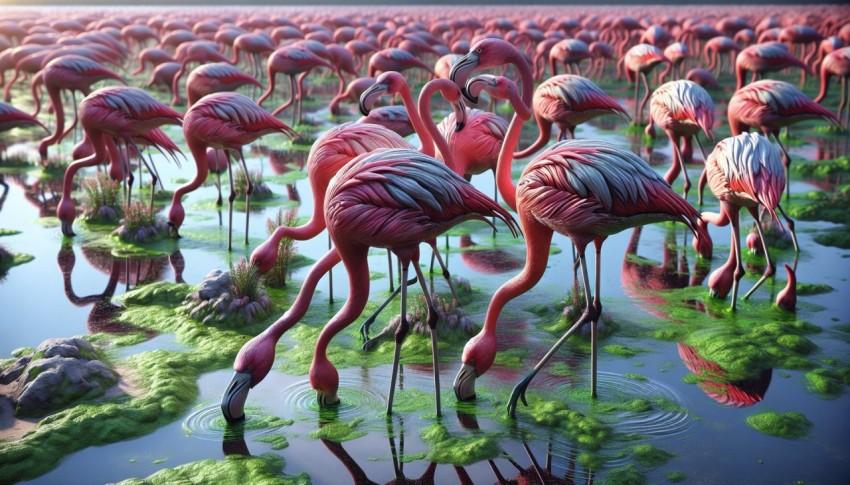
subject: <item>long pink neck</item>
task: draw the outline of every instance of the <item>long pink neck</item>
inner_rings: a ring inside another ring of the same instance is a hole
[[[81,168],[86,167],[95,166],[107,157],[107,150],[104,141],[105,135],[100,132],[87,133],[89,138],[94,149],[94,153],[82,159],[75,161],[69,165],[63,177],[62,198],[70,198],[73,188],[73,179],[75,175]]]
[[[268,338],[272,338],[276,343],[281,337],[287,331],[305,315],[309,307],[317,285],[321,278],[337,264],[342,260],[335,248],[330,250],[321,258],[316,262],[307,275],[295,300],[291,307],[274,323],[263,332]]]
[[[505,136],[499,155],[496,172],[496,181],[498,189],[505,202],[512,210],[516,211],[516,187],[513,181],[511,173],[511,167],[515,148],[518,144],[523,122],[530,117],[530,105],[512,95],[509,100],[514,108],[515,112],[512,118]]]
[[[815,103],[820,103],[824,99],[828,92],[829,83],[831,75],[825,65],[821,66],[820,84],[820,88],[819,93],[814,100]]]
[[[35,109],[31,116],[36,117],[40,113],[41,105],[41,101],[39,95],[38,96],[39,87],[43,82],[43,73],[41,70],[33,79],[30,86],[31,94],[33,98]]]
[[[64,115],[64,110],[60,93],[60,90],[53,87],[47,87],[48,94],[50,98],[51,104],[54,110],[56,118],[56,122],[55,131],[50,135],[40,141],[39,149],[40,151],[44,147],[46,155],[46,147],[58,143],[64,133],[65,124]],[[33,91],[34,99],[38,99],[35,95]]]
[[[425,85],[420,93],[418,106],[420,115],[425,126],[437,150],[442,156],[444,162],[449,168],[460,176],[464,175],[462,168],[457,166],[450,148],[445,138],[439,130],[433,120],[431,112],[431,101],[433,93],[439,91],[446,98],[449,93],[458,90],[457,85],[448,79],[435,79]],[[421,151],[425,153],[425,145],[423,141]]]
[[[402,99],[403,104],[407,112],[415,131],[420,139],[421,148],[420,151],[424,154],[432,157],[435,155],[434,140],[428,130],[411,95],[409,87],[406,82],[398,93]]]
[[[319,234],[326,226],[326,222],[324,212],[324,200],[330,180],[323,177],[319,170],[309,172],[311,189],[313,196],[313,211],[310,219],[306,224],[297,227],[281,226],[275,229],[269,240],[273,245],[273,247],[277,247],[283,238],[289,238],[295,240],[302,241],[311,239]]]
[[[187,133],[185,138],[188,146],[192,154],[196,167],[196,174],[194,178],[187,183],[177,188],[173,195],[172,204],[180,204],[182,196],[195,190],[205,182],[208,175],[209,168],[206,159],[206,145],[192,135]]]
[[[316,343],[314,358],[314,363],[327,361],[326,351],[331,339],[355,320],[362,312],[368,300],[370,287],[368,259],[368,246],[357,245],[352,247],[348,244],[339,245],[335,243],[336,249],[342,259],[349,277],[349,296],[344,305],[330,320],[323,329]]]

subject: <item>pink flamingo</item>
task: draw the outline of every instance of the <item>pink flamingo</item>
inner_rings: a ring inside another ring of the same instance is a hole
[[[327,348],[332,338],[356,319],[365,307],[369,292],[369,271],[367,258],[369,247],[387,247],[400,258],[404,282],[412,264],[423,291],[428,292],[426,282],[418,263],[419,243],[436,237],[460,222],[474,219],[487,221],[488,216],[499,218],[507,225],[513,234],[517,234],[516,224],[508,212],[453,172],[442,162],[415,151],[402,149],[378,151],[352,161],[333,180],[327,194],[326,215],[330,235],[348,273],[350,293],[345,305],[327,324],[319,336],[309,374],[311,384],[316,391],[320,406],[338,403],[338,373],[327,356]],[[402,341],[408,330],[406,318],[407,285],[402,284],[401,324],[395,336],[395,348],[387,411],[391,414]],[[428,321],[431,333],[437,415],[441,415],[440,406],[436,324],[437,314],[429,298]]]
[[[0,101],[0,133],[11,130],[15,128],[33,126],[39,126],[49,133],[47,127],[35,117],[7,103]],[[8,190],[8,186],[5,182],[2,176],[0,176],[0,185],[4,185],[4,195]],[[5,146],[1,141],[0,143],[0,161],[2,161],[2,156]]]
[[[587,44],[580,40],[576,39],[564,39],[555,44],[549,51],[549,65],[552,77],[557,75],[557,63],[562,61],[568,74],[582,74],[580,66],[581,61],[592,57]]]
[[[406,108],[403,106],[387,106],[373,109],[366,115],[362,116],[356,121],[359,123],[370,123],[380,125],[396,133],[402,137],[406,137],[416,132]]]
[[[262,84],[255,78],[227,63],[212,63],[199,66],[192,71],[186,81],[187,104],[189,108],[206,95],[218,92],[235,90],[241,86],[248,85],[263,88]]]
[[[785,45],[779,42],[767,42],[749,46],[739,52],[736,58],[736,72],[737,82],[736,89],[740,90],[745,84],[745,73],[748,71],[752,72],[752,80],[766,72],[781,70],[790,67],[797,67],[808,73],[809,68],[805,63],[790,53]]]
[[[732,59],[741,49],[735,41],[729,37],[725,36],[719,36],[711,39],[706,42],[703,49],[704,57],[708,65],[708,70],[715,70],[719,77],[723,67],[723,62],[721,54],[728,54],[729,62],[729,71],[733,70]]]
[[[140,74],[145,70],[145,65],[149,63],[154,67],[165,62],[176,62],[173,56],[166,51],[162,49],[154,47],[150,47],[142,50],[138,56],[138,67],[129,75],[134,76]]]
[[[775,211],[779,211],[786,220],[792,236],[795,252],[799,253],[793,222],[779,204],[786,181],[780,160],[780,151],[764,137],[756,133],[744,133],[720,141],[706,161],[706,173],[711,190],[720,202],[720,213],[703,212],[700,218],[719,226],[732,225],[730,257],[726,262],[709,276],[709,286],[712,297],[726,298],[731,285],[732,295],[731,309],[735,311],[739,282],[745,272],[741,257],[739,226],[739,211],[744,206],[753,216],[766,259],[766,269],[762,276],[743,298],[747,299],[766,279],[774,274],[775,268],[769,254],[758,211],[761,206],[781,225]]]
[[[269,87],[260,97],[257,102],[261,106],[266,99],[273,94],[275,87],[275,75],[280,72],[289,76],[290,82],[290,95],[288,100],[276,108],[272,113],[274,117],[291,105],[297,100],[297,108],[293,110],[293,125],[301,120],[301,109],[303,97],[302,77],[296,83],[296,75],[308,72],[317,67],[324,67],[328,69],[334,69],[331,64],[305,48],[286,46],[275,50],[268,59],[267,68],[267,74],[269,81]]]
[[[814,102],[794,86],[779,80],[767,79],[747,85],[735,92],[729,102],[727,117],[732,134],[736,135],[749,130],[750,127],[757,127],[768,137],[772,135],[782,151],[786,183],[791,161],[790,156],[778,137],[781,128],[806,120],[821,119],[840,127],[839,121],[832,112]],[[787,193],[790,198],[790,184],[787,185]],[[700,180],[700,192],[705,183]]]
[[[718,89],[718,83],[716,77],[708,70],[700,68],[695,68],[690,70],[685,74],[685,79],[692,81],[704,88],[713,89]]]
[[[153,69],[149,78],[144,85],[144,87],[153,87],[155,86],[164,87],[168,93],[170,97],[174,97],[173,86],[173,82],[178,71],[182,68],[179,62],[165,62],[160,64],[159,64]]]
[[[374,77],[360,77],[354,79],[348,83],[346,87],[342,92],[337,94],[331,101],[329,105],[329,110],[332,115],[339,115],[340,113],[339,105],[344,101],[354,102],[358,102],[361,94],[372,85],[376,82]]]
[[[595,41],[589,44],[588,48],[592,56],[592,68],[588,77],[592,79],[600,78],[601,79],[605,72],[607,61],[613,59],[615,52],[613,46],[603,41]],[[542,76],[538,77],[542,79]]]
[[[672,184],[681,171],[684,178],[684,192],[683,197],[687,198],[687,194],[691,185],[685,166],[686,161],[683,157],[683,149],[680,145],[682,138],[689,140],[694,137],[705,159],[706,155],[699,141],[698,134],[701,129],[713,144],[714,138],[712,130],[714,123],[714,104],[709,94],[699,84],[686,80],[677,80],[663,84],[653,92],[650,102],[650,115],[646,133],[654,137],[655,125],[659,126],[667,135],[673,148],[673,163],[664,178],[668,184]]]
[[[241,52],[246,53],[251,69],[251,73],[254,78],[263,76],[260,61],[262,55],[273,52],[276,48],[276,44],[267,34],[253,33],[244,33],[235,38],[232,45],[233,49],[233,56],[229,63],[235,65],[239,62]]]
[[[79,116],[86,137],[93,147],[93,153],[85,158],[75,160],[65,171],[61,198],[55,213],[61,222],[62,234],[67,237],[73,237],[72,223],[76,216],[75,205],[71,197],[73,177],[80,168],[96,165],[107,158],[107,149],[114,164],[119,155],[111,138],[123,140],[127,146],[139,139],[166,149],[158,133],[150,133],[163,124],[181,124],[181,115],[153,98],[141,89],[121,86],[102,88],[90,94],[80,103]],[[124,164],[121,164],[122,168],[130,168]]]
[[[344,90],[346,84],[343,72],[357,76],[358,71],[355,65],[355,60],[353,54],[344,47],[337,44],[331,44],[326,46],[326,51],[330,62],[339,80],[339,82],[337,94],[341,94]]]
[[[276,119],[244,95],[232,92],[219,92],[206,96],[193,105],[186,113],[183,125],[184,136],[194,159],[198,171],[192,180],[175,190],[168,218],[168,223],[174,235],[178,235],[178,231],[184,220],[185,214],[182,204],[182,197],[200,186],[207,179],[208,169],[206,149],[212,147],[238,156],[247,179],[248,175],[247,167],[242,152],[242,146],[253,142],[265,134],[282,133],[292,139],[298,138],[298,134],[284,123]],[[233,177],[231,173],[230,180],[228,250],[232,250],[233,201],[235,197]],[[246,193],[246,219],[245,244],[248,245],[248,225],[250,217],[250,197],[252,186],[249,178]],[[229,173],[231,164],[227,164]]]
[[[230,60],[220,52],[216,43],[211,41],[197,40],[195,41],[183,43],[178,46],[175,56],[176,60],[181,63],[181,67],[175,75],[173,79],[172,86],[173,98],[171,102],[172,106],[183,102],[180,97],[179,82],[188,65],[196,62],[202,64],[217,62],[221,62],[230,63]]]
[[[850,75],[850,47],[846,47],[836,50],[827,55],[821,64],[820,73],[820,92],[813,102],[821,103],[827,94],[831,75],[841,78],[841,96],[837,113],[837,118],[840,122],[844,119],[843,112],[850,98],[850,83],[847,82]],[[846,117],[845,126],[850,128],[850,107],[848,107]]]
[[[635,83],[634,95],[635,111],[633,116],[637,121],[638,125],[642,125],[642,116],[645,105],[651,93],[646,73],[649,72],[661,63],[668,63],[667,67],[662,73],[660,77],[662,83],[672,67],[671,61],[666,57],[658,47],[647,44],[638,44],[628,50],[621,61],[625,67],[627,76],[629,80]],[[639,76],[643,81],[645,94],[639,105],[637,101],[639,88]]]
[[[56,115],[56,125],[53,133],[47,137],[40,140],[38,148],[42,163],[47,162],[48,147],[58,143],[72,130],[77,121],[76,113],[77,107],[75,92],[80,90],[84,96],[89,96],[91,85],[101,80],[110,79],[126,84],[124,80],[117,74],[96,62],[80,56],[65,56],[51,61],[32,79],[31,89],[35,103],[35,110],[34,117],[40,110],[40,102],[36,92],[38,86],[43,83],[48,93],[52,108]],[[74,121],[66,132],[64,126],[64,110],[61,93],[63,89],[71,92],[72,102],[75,112]]]
[[[436,78],[436,74],[433,69],[407,51],[397,48],[388,48],[377,52],[371,56],[368,65],[368,77],[374,77],[383,72],[394,71],[400,72],[407,69],[416,68],[424,69]]]
[[[608,114],[615,114],[625,121],[629,121],[629,117],[624,108],[612,97],[607,94],[593,82],[579,75],[565,74],[552,77],[541,84],[535,91],[533,99],[533,109],[539,132],[538,139],[525,149],[513,154],[514,158],[525,158],[535,153],[549,142],[553,122],[558,126],[558,142],[569,137],[574,139],[576,126],[597,117]]]

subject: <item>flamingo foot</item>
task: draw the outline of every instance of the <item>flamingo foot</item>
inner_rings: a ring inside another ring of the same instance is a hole
[[[516,418],[517,401],[521,400],[524,405],[528,406],[526,395],[527,388],[536,373],[532,372],[521,380],[513,389],[507,408],[508,413],[511,418]]]

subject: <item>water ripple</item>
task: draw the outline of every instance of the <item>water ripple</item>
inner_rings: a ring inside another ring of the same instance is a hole
[[[266,414],[262,414],[258,409],[246,408],[244,421],[233,424],[227,423],[223,416],[219,404],[204,407],[193,413],[185,419],[182,425],[183,429],[188,436],[206,440],[219,441],[236,441],[272,432],[288,424],[280,418]]]

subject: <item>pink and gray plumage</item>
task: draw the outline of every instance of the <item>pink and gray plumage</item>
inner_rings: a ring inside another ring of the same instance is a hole
[[[186,84],[188,107],[190,107],[204,96],[218,92],[235,90],[241,86],[249,85],[262,88],[262,84],[254,77],[227,63],[220,62],[201,65],[192,71],[187,79]]]
[[[744,85],[746,71],[751,72],[753,78],[766,72],[777,71],[790,67],[798,67],[806,73],[810,68],[789,51],[786,45],[780,42],[773,41],[752,45],[745,48],[738,53],[735,66],[737,81],[736,89],[741,89]]]

